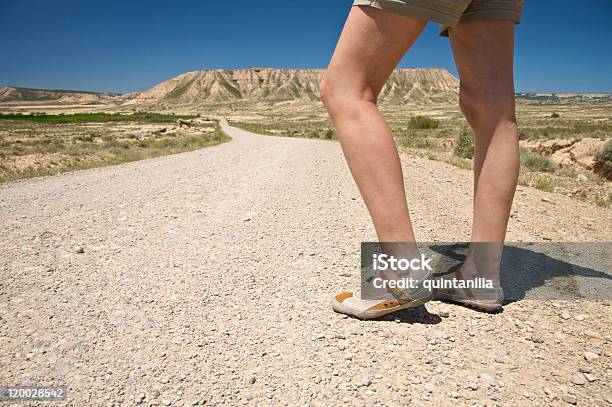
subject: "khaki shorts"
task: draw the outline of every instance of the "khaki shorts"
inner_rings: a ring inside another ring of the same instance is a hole
[[[362,6],[369,6],[389,12],[405,15],[419,19],[437,21],[441,26],[440,35],[448,37],[448,29],[461,21],[488,20],[509,20],[519,24],[524,0],[355,0],[353,5]]]

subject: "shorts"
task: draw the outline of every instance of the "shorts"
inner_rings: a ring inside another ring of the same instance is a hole
[[[509,20],[519,24],[524,0],[355,0],[353,5],[360,6],[370,6],[382,10],[412,17],[423,20],[431,20],[440,23],[440,35],[448,37],[448,29],[454,26],[461,21],[488,20]]]

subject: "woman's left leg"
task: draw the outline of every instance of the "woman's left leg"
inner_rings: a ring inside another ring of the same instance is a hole
[[[499,276],[502,250],[519,171],[518,130],[515,117],[513,66],[515,21],[492,20],[462,22],[450,30],[451,45],[460,77],[460,107],[475,135],[474,176],[474,206],[471,242],[472,250],[463,269],[464,278],[484,277],[493,280],[494,285],[499,286]]]

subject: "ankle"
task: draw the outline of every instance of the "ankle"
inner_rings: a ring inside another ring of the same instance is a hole
[[[497,287],[500,285],[500,278],[501,264],[499,260],[495,259],[490,259],[490,261],[485,262],[481,260],[475,262],[472,256],[468,256],[462,266],[461,273],[464,280],[480,278],[491,280],[494,286]]]

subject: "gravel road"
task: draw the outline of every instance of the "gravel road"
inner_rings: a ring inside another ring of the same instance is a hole
[[[517,301],[506,306],[502,314],[490,315],[438,302],[382,320],[363,322],[332,313],[329,303],[331,294],[358,285],[359,243],[375,237],[365,209],[344,162],[338,142],[253,135],[222,123],[232,142],[192,152],[0,186],[1,231],[0,252],[0,385],[68,385],[68,405],[343,405],[612,405],[609,383],[612,376],[610,302],[568,301]],[[471,208],[471,173],[440,162],[402,156],[417,236],[422,241],[452,241],[468,239]],[[612,241],[612,211],[558,195],[523,187],[518,190],[509,231],[509,240]]]

